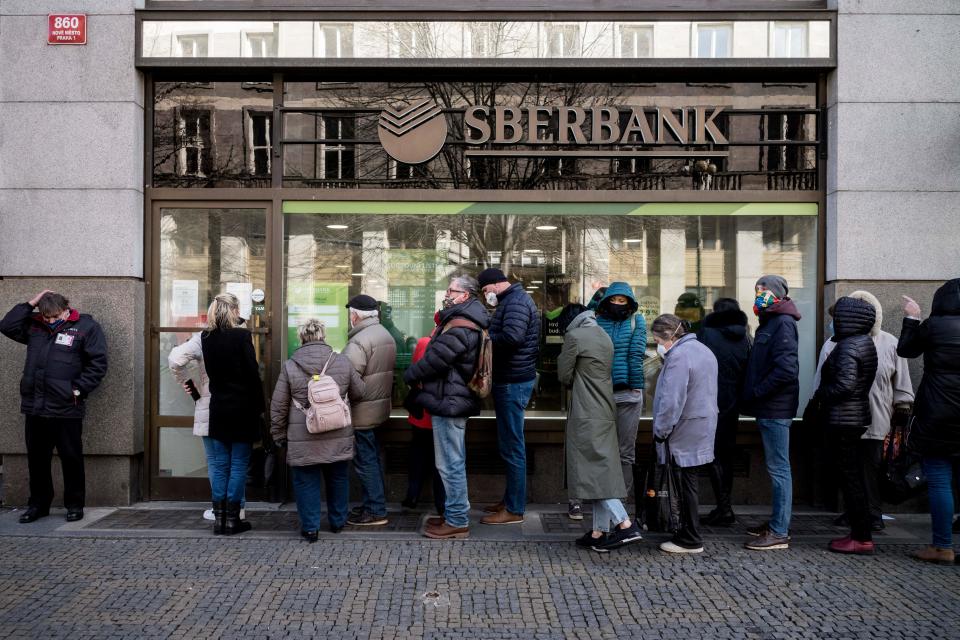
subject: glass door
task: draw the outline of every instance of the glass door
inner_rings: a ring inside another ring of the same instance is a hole
[[[195,402],[176,381],[168,365],[168,356],[173,348],[184,343],[206,326],[208,305],[219,292],[233,292],[240,300],[241,314],[252,334],[263,381],[270,380],[266,366],[270,361],[268,222],[269,205],[196,206],[178,203],[154,204],[153,217],[153,272],[151,276],[150,353],[150,498],[155,499],[180,500],[202,500],[210,497],[203,441],[193,434]],[[264,485],[262,451],[254,454],[248,485],[248,499],[259,499]],[[190,378],[198,382],[203,362],[194,361],[187,370]]]

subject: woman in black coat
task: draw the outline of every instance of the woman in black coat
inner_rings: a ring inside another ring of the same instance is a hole
[[[851,527],[851,535],[831,541],[829,550],[840,553],[868,555],[874,552],[869,505],[862,469],[860,439],[872,421],[869,395],[877,370],[877,354],[875,345],[869,333],[875,322],[876,310],[869,302],[842,296],[834,307],[834,321],[835,333],[832,339],[837,345],[824,363],[821,372],[821,383],[813,396],[828,430],[828,438],[834,447],[841,474],[841,488]]]
[[[952,545],[951,521],[954,508],[952,484],[960,469],[960,277],[947,282],[937,290],[933,298],[931,316],[921,322],[921,311],[916,302],[905,296],[903,324],[897,350],[899,356],[909,358],[924,356],[924,370],[916,398],[908,445],[922,456],[923,469],[927,479],[932,529],[932,545],[915,554],[921,560],[940,563],[954,563],[955,555]]]
[[[711,483],[716,500],[716,508],[701,520],[703,524],[710,526],[728,526],[736,522],[731,503],[733,477],[733,463],[736,456],[736,440],[740,411],[740,402],[751,345],[751,339],[747,330],[747,317],[740,309],[738,301],[731,298],[720,298],[714,302],[713,312],[704,319],[698,339],[713,352],[718,362],[718,402],[719,414],[714,446],[715,458],[709,469]]]
[[[258,365],[250,332],[240,327],[239,304],[235,295],[223,293],[215,297],[208,310],[208,329],[200,336],[204,363],[209,381],[210,398],[208,452],[213,507],[215,518],[214,533],[229,535],[250,530],[250,524],[240,519],[240,510],[244,495],[247,471],[253,443],[260,439],[261,420],[265,405]]]

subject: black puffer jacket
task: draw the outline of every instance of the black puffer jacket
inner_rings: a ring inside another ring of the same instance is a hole
[[[743,391],[741,412],[759,419],[791,419],[796,417],[799,401],[799,367],[798,348],[799,340],[797,323],[802,317],[790,297],[784,299],[759,313],[759,325],[749,357]]]
[[[823,421],[832,428],[851,428],[862,429],[873,423],[869,401],[869,393],[875,379],[878,363],[875,344],[869,333],[875,322],[876,314],[874,307],[867,301],[842,296],[835,305],[834,318],[835,335],[831,339],[837,344],[823,365],[821,372],[821,381],[814,398],[819,404]]]
[[[705,317],[698,339],[714,353],[718,363],[718,406],[721,417],[739,411],[739,400],[742,392],[751,345],[751,340],[747,332],[747,316],[741,311],[736,309],[711,313]]]
[[[410,386],[421,384],[421,391],[417,397],[417,402],[432,415],[447,417],[466,417],[480,414],[480,401],[467,385],[476,369],[481,337],[480,331],[464,327],[453,327],[444,331],[445,326],[455,318],[463,318],[471,321],[482,328],[488,328],[489,320],[485,307],[476,298],[441,311],[437,328],[422,358],[405,370],[404,380]]]
[[[107,371],[107,343],[100,325],[90,316],[71,309],[69,317],[54,330],[50,329],[29,303],[22,303],[13,307],[0,322],[0,332],[10,338],[28,346],[20,385],[21,412],[27,415],[58,418],[83,418],[85,411],[85,398],[98,387]],[[73,394],[75,389],[80,392],[78,397]]]
[[[265,408],[263,389],[251,335],[248,330],[242,328],[206,331],[200,336],[205,370],[208,376],[210,393],[209,436],[223,442],[255,442],[261,439],[262,418]]]
[[[536,367],[539,350],[539,338],[540,320],[538,311],[532,299],[520,283],[516,283],[498,296],[498,304],[489,325],[489,332],[493,347],[493,383],[500,384],[531,381],[536,377]]]
[[[909,440],[912,448],[923,455],[946,457],[960,456],[960,278],[947,282],[936,291],[933,299],[931,315],[922,322],[905,317],[897,350],[898,355],[905,358],[924,357],[924,370],[914,405],[914,421]]]

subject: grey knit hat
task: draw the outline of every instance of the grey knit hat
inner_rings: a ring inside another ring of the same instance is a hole
[[[765,275],[758,279],[755,286],[759,287],[763,287],[769,291],[778,298],[785,298],[789,292],[787,280],[780,275],[770,275]]]

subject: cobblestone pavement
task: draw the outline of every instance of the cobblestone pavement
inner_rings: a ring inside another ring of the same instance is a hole
[[[732,541],[707,540],[707,551],[699,557],[675,557],[659,552],[651,540],[606,556],[576,548],[569,542],[503,542],[327,538],[312,546],[292,537],[111,537],[77,532],[71,536],[0,536],[0,638],[285,638],[289,637],[470,639],[553,638],[883,638],[960,638],[960,567],[925,566],[907,556],[916,545],[885,544],[873,558],[850,558],[827,553],[820,542],[796,544],[787,552],[748,552]]]

